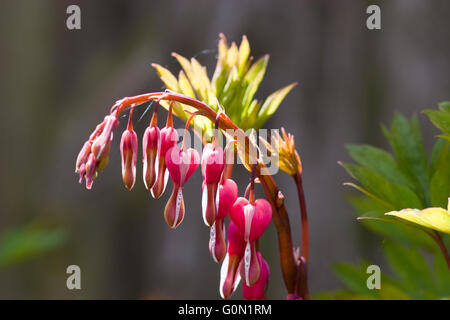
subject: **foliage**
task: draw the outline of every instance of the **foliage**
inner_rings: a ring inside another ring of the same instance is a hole
[[[178,78],[167,69],[157,64],[152,64],[162,81],[168,89],[202,101],[210,106],[215,111],[219,111],[218,101],[223,108],[225,112],[236,125],[245,131],[250,128],[259,129],[277,109],[285,97],[295,85],[295,83],[286,86],[268,96],[264,102],[258,100],[254,98],[260,84],[263,79],[268,65],[269,55],[265,55],[253,63],[250,54],[250,46],[246,36],[243,36],[239,48],[234,41],[229,47],[225,36],[221,33],[218,45],[218,58],[216,68],[210,81],[205,67],[200,64],[195,58],[188,59],[176,53],[172,54],[182,67],[179,73]],[[193,123],[194,128],[198,126],[207,136],[211,137],[214,124],[209,119],[197,116]],[[185,105],[181,106],[177,101],[174,106],[174,114],[186,121],[189,116],[183,109],[195,113],[195,108]],[[162,105],[168,108],[168,102],[161,101]]]
[[[32,226],[26,226],[7,230],[0,239],[0,267],[20,263],[46,253],[59,247],[65,242],[65,234],[63,230],[59,229],[50,229]]]
[[[347,198],[361,216],[359,220],[373,232],[386,239],[383,248],[385,256],[395,276],[391,278],[383,273],[381,290],[369,290],[366,285],[366,268],[369,263],[363,262],[359,267],[348,264],[337,264],[334,271],[349,289],[326,296],[335,298],[388,299],[433,299],[450,297],[450,273],[443,256],[430,234],[434,234],[427,224],[415,219],[402,220],[408,215],[416,217],[418,213],[432,214],[434,218],[439,214],[437,222],[443,228],[432,228],[442,231],[448,230],[449,213],[446,208],[450,194],[450,157],[449,142],[445,140],[450,138],[450,102],[439,103],[439,110],[428,110],[424,112],[442,133],[435,142],[430,160],[427,156],[416,115],[409,119],[396,113],[389,128],[383,127],[383,131],[392,149],[392,153],[369,145],[348,145],[349,154],[356,164],[342,164],[346,171],[360,184],[346,183],[363,193],[363,195],[351,195]],[[449,235],[443,235],[444,243],[449,241]],[[428,262],[426,254],[431,255],[431,265]],[[417,210],[403,210],[410,207]],[[392,215],[386,216],[387,211]]]

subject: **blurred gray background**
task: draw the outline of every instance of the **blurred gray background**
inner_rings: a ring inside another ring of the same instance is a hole
[[[209,234],[201,219],[201,176],[198,170],[185,190],[186,218],[178,229],[170,231],[163,219],[163,210],[169,191],[157,202],[147,193],[142,182],[139,161],[137,183],[132,193],[126,190],[121,181],[118,129],[109,163],[90,191],[79,185],[73,171],[76,156],[84,141],[116,100],[122,97],[161,90],[162,84],[149,64],[156,62],[177,73],[180,67],[170,55],[173,50],[187,57],[195,56],[208,67],[210,77],[214,69],[218,34],[222,31],[229,40],[240,42],[243,33],[248,36],[254,58],[269,52],[271,58],[267,72],[257,97],[261,99],[282,86],[295,81],[300,83],[288,96],[266,128],[284,127],[294,134],[304,167],[304,181],[310,220],[310,288],[313,294],[342,287],[332,271],[332,263],[340,261],[358,262],[362,257],[382,265],[378,240],[356,221],[354,212],[345,200],[346,189],[341,184],[350,179],[336,161],[349,161],[345,148],[346,143],[370,143],[383,147],[387,145],[380,130],[380,123],[388,124],[396,111],[409,116],[450,97],[450,2],[443,0],[350,1],[182,0],[148,1],[3,1],[1,5],[0,96],[2,107],[0,178],[0,235],[11,227],[35,223],[63,228],[67,234],[67,242],[58,249],[29,261],[0,269],[0,298],[102,298],[187,298],[218,299],[219,266],[212,261],[208,251]],[[275,227],[271,224],[261,242],[261,248],[271,267],[271,281],[267,297],[283,299],[286,295],[279,268]],[[294,184],[286,174],[280,173],[275,177],[286,198],[295,242],[299,245],[299,210]],[[379,3],[382,14],[382,31],[369,31],[366,27],[366,6]],[[82,291],[69,291],[66,287],[66,266],[78,264],[82,271]],[[66,7],[77,3],[81,8],[81,30],[71,31],[66,28]],[[418,114],[428,146],[436,133],[424,116]],[[235,172],[241,190],[246,187],[247,175],[242,169]],[[148,122],[148,116],[135,127],[140,137]]]

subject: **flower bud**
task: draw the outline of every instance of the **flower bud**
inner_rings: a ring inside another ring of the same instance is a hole
[[[162,195],[165,190],[167,183],[169,175],[166,167],[166,163],[165,159],[167,151],[175,145],[178,139],[178,135],[174,128],[170,126],[167,126],[160,130],[160,136],[159,155],[158,160],[156,163],[155,169],[157,173],[156,176],[156,181],[151,189],[151,193],[154,198],[157,199]]]
[[[91,189],[93,181],[101,170],[102,172],[108,161],[111,142],[113,135],[113,131],[118,125],[118,121],[115,115],[107,115],[103,122],[97,125],[95,130],[90,136],[89,140],[84,144],[77,158],[75,172],[79,173],[80,178],[79,181],[81,183],[84,176],[86,180],[86,188]]]
[[[266,261],[258,251],[257,253],[257,257],[260,267],[261,267],[260,276],[257,282],[253,286],[248,286],[243,282],[243,295],[246,300],[260,300],[265,299],[265,294],[267,287],[269,279],[270,271],[269,267]]]
[[[156,180],[157,172],[157,168],[159,160],[160,129],[156,126],[150,126],[145,130],[144,134],[142,144],[143,142],[143,180],[146,188],[149,190],[152,188]]]
[[[136,171],[137,149],[138,144],[137,139],[137,135],[133,129],[130,130],[128,129],[123,132],[121,140],[120,146],[122,165],[122,175],[123,181],[128,190],[132,189],[135,183],[136,177]]]
[[[78,172],[80,177],[79,182],[81,185],[82,181],[82,180],[86,172],[85,168],[86,164],[86,163],[91,152],[91,150],[92,142],[89,140],[84,143],[84,144],[77,157],[75,171],[77,174]]]
[[[227,253],[221,267],[220,276],[220,285],[219,290],[222,298],[227,299],[232,295],[239,283],[241,278],[239,272],[238,273],[239,266],[244,254],[245,245],[246,245],[242,235],[237,226],[231,221],[228,227],[228,242]]]
[[[93,154],[91,152],[90,154],[83,170],[85,173],[86,187],[89,191],[92,187],[93,180],[97,177],[97,166],[98,164]]]
[[[113,130],[118,126],[119,122],[114,115],[109,115],[105,117],[103,123],[104,125],[102,130],[98,137],[93,141],[92,145],[91,150],[95,157],[97,161],[101,161],[103,156],[104,158],[109,152],[109,145],[113,137]]]

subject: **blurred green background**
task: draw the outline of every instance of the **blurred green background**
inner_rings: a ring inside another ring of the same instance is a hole
[[[443,0],[350,1],[186,0],[147,1],[9,1],[1,0],[0,96],[3,112],[0,167],[0,298],[78,299],[83,298],[218,298],[219,269],[208,253],[209,232],[201,218],[201,175],[197,170],[185,191],[187,214],[181,226],[175,231],[169,229],[162,218],[168,192],[157,202],[144,189],[138,163],[138,180],[133,192],[127,192],[121,181],[119,138],[114,140],[109,164],[90,192],[79,185],[74,170],[75,159],[82,144],[113,103],[119,98],[162,89],[162,85],[150,63],[156,62],[178,73],[179,66],[169,53],[175,51],[187,57],[194,56],[213,73],[219,32],[238,43],[244,33],[248,36],[254,58],[269,52],[271,58],[265,79],[257,96],[261,99],[282,86],[295,81],[299,83],[265,127],[274,128],[284,127],[295,136],[304,167],[304,181],[310,220],[310,288],[313,293],[337,289],[342,286],[330,268],[337,261],[355,262],[364,257],[385,267],[379,241],[355,220],[355,212],[345,200],[343,182],[350,179],[336,161],[349,159],[344,146],[348,143],[368,143],[382,147],[388,146],[379,129],[380,123],[388,123],[396,110],[409,116],[450,97],[450,2]],[[272,269],[268,298],[285,298],[279,267],[275,227],[271,224],[261,242],[261,248]],[[295,242],[299,245],[299,216],[295,187],[287,175],[280,173],[275,177],[287,200]],[[379,3],[382,14],[382,30],[370,32],[366,27],[366,6]],[[71,31],[66,28],[66,7],[75,3],[81,7],[81,30]],[[82,291],[66,289],[66,267],[73,264],[80,265]],[[425,142],[429,147],[438,131],[420,114]],[[242,169],[235,173],[241,190],[246,187],[247,175]],[[141,137],[149,117],[136,124],[136,130]],[[241,297],[240,288],[235,297]]]

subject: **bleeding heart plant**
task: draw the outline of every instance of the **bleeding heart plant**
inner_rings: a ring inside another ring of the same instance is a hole
[[[120,145],[123,182],[130,191],[135,184],[138,143],[132,120],[133,111],[140,106],[147,105],[149,101],[156,101],[156,106],[151,120],[142,137],[143,180],[145,187],[155,199],[160,198],[166,187],[169,176],[173,183],[172,191],[164,211],[164,218],[171,229],[179,226],[185,215],[183,188],[200,164],[203,179],[201,200],[203,221],[210,228],[209,250],[214,262],[222,262],[219,291],[223,298],[229,298],[235,290],[241,278],[244,279],[243,294],[246,299],[264,299],[269,277],[269,267],[259,251],[258,242],[273,217],[278,236],[281,268],[289,297],[308,298],[306,271],[308,236],[305,201],[302,184],[302,166],[295,148],[293,136],[286,134],[283,129],[283,137],[275,135],[271,142],[263,141],[270,153],[277,156],[278,161],[275,165],[293,177],[298,190],[302,221],[302,246],[298,257],[294,253],[288,215],[284,203],[284,199],[266,165],[266,161],[254,139],[246,135],[242,129],[259,129],[276,110],[282,101],[295,84],[289,85],[271,94],[263,103],[253,98],[264,75],[268,60],[268,54],[252,64],[248,39],[244,36],[239,47],[233,42],[229,48],[224,36],[220,35],[218,63],[211,81],[208,77],[205,69],[193,58],[189,61],[180,55],[173,54],[185,70],[180,72],[178,79],[162,66],[152,64],[169,90],[124,98],[116,102],[103,122],[99,124],[84,144],[76,160],[76,171],[80,177],[80,184],[85,177],[87,190],[91,188],[93,181],[106,165],[114,130],[119,124],[118,117],[130,107],[127,129],[123,132]],[[238,153],[242,164],[251,172],[251,181],[243,197],[238,198],[238,186],[232,179],[233,161],[226,161],[227,152],[233,160]],[[201,158],[196,149],[186,147],[186,135],[191,124],[204,145]],[[178,146],[178,135],[173,126],[173,113],[186,122],[183,140]],[[158,129],[157,114],[159,104],[169,110],[165,128]],[[266,198],[255,199],[255,185],[262,184]],[[217,143],[221,133],[228,139],[224,149]],[[227,241],[225,231],[226,227],[228,231]],[[228,229],[225,223],[229,220]]]

